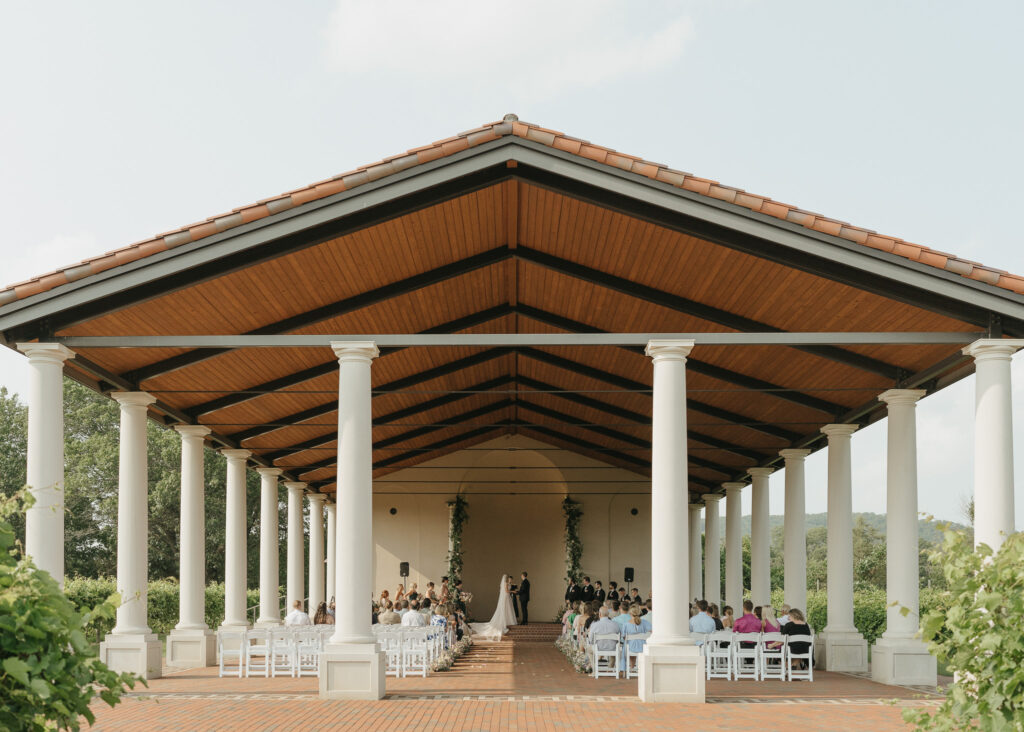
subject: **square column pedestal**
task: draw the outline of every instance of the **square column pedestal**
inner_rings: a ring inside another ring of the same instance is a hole
[[[856,673],[865,673],[869,671],[867,642],[860,633],[856,631],[849,632],[839,631],[824,631],[815,638],[814,656],[817,667],[829,671]]]
[[[638,660],[639,668],[638,690],[641,701],[649,703],[655,702],[705,703],[705,659],[701,656],[699,647],[692,645],[653,645],[647,644]]]
[[[156,634],[108,634],[100,646],[99,659],[114,671],[135,673],[147,680],[162,677],[162,645]]]
[[[340,644],[329,643],[320,658],[319,697],[323,699],[348,700],[379,700],[385,696],[385,677],[386,665],[384,652],[379,651],[376,643]]]
[[[919,639],[889,639],[882,637],[872,646],[871,673],[873,681],[885,684],[911,686],[937,686],[937,659],[929,653],[925,644]]]
[[[168,666],[178,668],[188,668],[212,666],[217,664],[216,651],[216,633],[208,629],[174,629],[167,635],[166,660]]]

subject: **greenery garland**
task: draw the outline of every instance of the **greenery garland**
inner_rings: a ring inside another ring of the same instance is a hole
[[[452,508],[449,538],[451,549],[448,554],[448,567],[449,587],[454,588],[455,584],[461,579],[463,564],[462,536],[464,524],[468,519],[467,502],[462,495],[458,495],[455,500],[447,504]]]
[[[567,496],[562,503],[562,508],[565,519],[566,571],[566,581],[579,583],[581,572],[581,561],[583,549],[579,533],[580,520],[583,514],[582,505]]]

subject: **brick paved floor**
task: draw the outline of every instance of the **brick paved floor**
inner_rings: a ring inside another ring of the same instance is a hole
[[[602,728],[661,730],[693,729],[750,730],[793,728],[805,730],[872,730],[905,729],[900,716],[902,707],[935,704],[937,699],[908,689],[880,685],[862,678],[821,672],[812,683],[710,681],[707,687],[708,705],[645,705],[638,701],[636,680],[596,679],[576,674],[551,643],[479,644],[450,671],[417,678],[387,679],[388,698],[375,702],[330,702],[317,699],[317,679],[218,678],[216,668],[179,671],[153,681],[115,709],[96,704],[97,730],[192,730],[279,729],[363,729],[382,725],[390,732],[405,730],[564,730],[578,727],[584,719],[600,719]]]

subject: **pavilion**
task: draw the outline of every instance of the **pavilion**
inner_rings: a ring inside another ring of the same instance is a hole
[[[249,205],[0,291],[0,338],[30,362],[28,480],[37,502],[27,515],[27,551],[41,568],[63,578],[63,506],[62,374],[107,394],[121,405],[117,585],[126,599],[100,653],[111,666],[154,676],[160,673],[160,645],[147,625],[146,418],[177,429],[182,438],[180,622],[167,641],[168,663],[193,666],[213,663],[214,633],[204,622],[203,444],[219,447],[228,463],[225,615],[222,627],[245,626],[245,469],[255,467],[262,481],[261,554],[261,624],[279,623],[276,517],[279,480],[288,488],[287,602],[304,597],[303,496],[309,504],[309,603],[337,594],[337,625],[322,666],[321,697],[381,698],[385,671],[371,633],[367,598],[397,573],[373,541],[385,528],[383,483],[421,484],[435,538],[421,562],[443,567],[446,505],[463,486],[516,485],[508,473],[495,482],[477,477],[430,482],[426,469],[499,452],[505,439],[524,452],[536,487],[547,470],[557,469],[556,492],[601,503],[616,528],[638,514],[646,553],[634,561],[658,604],[657,626],[644,654],[639,689],[645,701],[704,701],[702,663],[680,612],[695,594],[738,607],[743,597],[739,500],[752,484],[752,600],[769,602],[768,475],[785,468],[785,602],[806,607],[804,457],[828,447],[828,625],[819,638],[820,662],[830,670],[867,671],[869,650],[853,623],[851,434],[887,416],[887,597],[912,611],[889,610],[887,632],[872,650],[872,674],[886,683],[935,683],[935,662],[919,639],[915,402],[974,371],[977,375],[974,481],[977,541],[996,547],[1014,530],[1010,360],[1024,340],[1024,279],[541,128],[507,114],[504,119],[315,184]],[[719,588],[719,500],[726,498],[724,599]],[[506,499],[536,512],[550,494]],[[701,570],[700,512],[706,520],[706,566]],[[576,486],[600,486],[602,475],[614,475],[607,495]],[[550,575],[556,586],[563,556],[555,554]],[[598,544],[606,533],[595,523],[585,530]],[[612,499],[632,483],[631,504]],[[483,532],[503,521],[497,508]],[[523,542],[544,542],[526,529]]]

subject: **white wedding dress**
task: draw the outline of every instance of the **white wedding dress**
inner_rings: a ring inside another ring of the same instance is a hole
[[[470,623],[470,629],[476,640],[500,641],[502,636],[507,632],[508,627],[517,624],[517,620],[513,608],[511,595],[508,590],[508,575],[502,575],[497,606],[491,619],[488,623]]]

